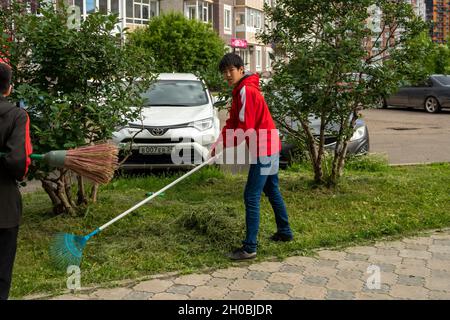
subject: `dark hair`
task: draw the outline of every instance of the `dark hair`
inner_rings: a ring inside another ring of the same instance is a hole
[[[227,68],[234,66],[234,67],[239,68],[244,66],[244,62],[240,56],[234,53],[228,53],[224,55],[219,64],[219,68],[220,72],[224,72]]]
[[[5,63],[0,63],[0,94],[5,94],[8,90],[10,86],[11,82],[12,75],[12,71],[10,67]]]

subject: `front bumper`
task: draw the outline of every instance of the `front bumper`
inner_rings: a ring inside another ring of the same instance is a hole
[[[219,131],[212,128],[201,132],[193,128],[181,128],[177,129],[171,129],[161,136],[158,137],[151,135],[146,129],[134,137],[131,144],[131,135],[124,135],[116,134],[113,141],[116,143],[121,151],[119,157],[119,162],[123,162],[121,168],[126,170],[139,169],[166,168],[190,168],[202,163],[207,158],[211,144],[218,138]],[[170,148],[171,151],[165,150],[164,153],[154,154],[144,154],[140,152],[141,147],[157,147]]]

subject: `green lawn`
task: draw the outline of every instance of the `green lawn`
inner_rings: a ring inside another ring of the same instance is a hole
[[[414,234],[420,230],[450,226],[450,164],[398,167],[373,166],[363,171],[356,166],[347,172],[339,186],[335,189],[315,188],[311,185],[311,173],[303,167],[280,172],[280,183],[295,235],[295,241],[281,244],[272,243],[267,239],[275,230],[273,214],[266,198],[262,200],[258,260],[309,253],[312,249],[325,246],[334,247],[366,242],[388,236],[394,237]],[[110,227],[89,241],[85,251],[81,267],[81,283],[83,287],[95,284],[107,285],[110,281],[175,271],[186,273],[232,265],[224,254],[239,244],[245,234],[243,192],[246,177],[242,175],[234,176],[220,172],[213,168],[206,168],[166,192],[165,196],[152,201]],[[63,231],[82,235],[91,231],[145,198],[146,192],[157,190],[174,180],[175,176],[149,176],[117,179],[100,190],[98,203],[86,210],[84,217],[74,218],[51,215],[50,201],[45,193],[40,192],[24,195],[24,220],[20,233],[11,296],[16,299],[34,293],[56,293],[65,289],[67,276],[64,272],[55,271],[50,264],[47,250],[49,242],[54,233]]]

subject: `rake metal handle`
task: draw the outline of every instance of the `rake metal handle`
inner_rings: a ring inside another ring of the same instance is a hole
[[[97,232],[93,231],[96,233],[103,230],[115,222],[124,217],[130,213],[143,205],[159,195],[175,185],[186,178],[202,168],[208,164],[212,163],[221,153],[220,153],[204,162],[187,173],[153,194],[126,211],[121,214],[100,227],[96,230]]]

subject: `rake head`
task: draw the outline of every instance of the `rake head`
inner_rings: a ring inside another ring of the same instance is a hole
[[[88,238],[85,236],[77,236],[72,234],[62,233],[57,233],[54,237],[51,243],[49,251],[51,260],[58,269],[66,270],[68,266],[73,265],[79,266],[81,262],[83,250],[86,245]]]

